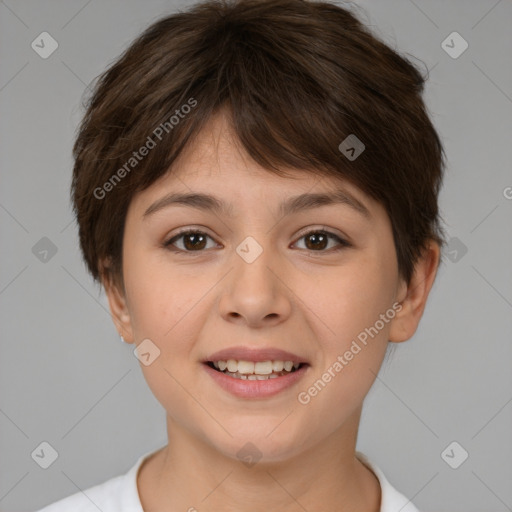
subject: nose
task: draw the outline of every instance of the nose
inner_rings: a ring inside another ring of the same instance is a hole
[[[284,321],[289,317],[292,307],[290,297],[292,293],[290,289],[286,284],[286,277],[275,254],[269,249],[262,250],[261,246],[249,240],[247,244],[241,244],[233,258],[233,268],[226,281],[219,304],[220,313],[226,321],[243,323],[253,328],[276,325]]]

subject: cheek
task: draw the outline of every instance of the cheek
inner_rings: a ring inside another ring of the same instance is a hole
[[[201,277],[191,266],[181,265],[172,265],[158,254],[153,259],[149,253],[144,259],[134,252],[126,262],[126,287],[130,302],[130,315],[135,339],[137,343],[148,337],[160,349],[160,354],[156,362],[161,368],[160,377],[156,377],[149,367],[142,367],[152,388],[159,385],[158,379],[168,380],[169,375],[165,375],[164,368],[169,370],[175,377],[181,380],[187,375],[183,368],[183,363],[194,358],[192,354],[195,343],[201,336],[201,329],[212,305],[206,293],[216,282],[206,271]]]
[[[126,284],[127,292],[131,298],[130,313],[134,335],[137,343],[149,338],[158,348],[159,354],[148,367],[141,362],[140,366],[148,386],[155,397],[169,414],[175,418],[194,418],[198,414],[197,407],[186,390],[190,379],[190,372],[192,368],[188,363],[191,357],[191,350],[200,334],[201,316],[205,314],[206,301],[200,301],[208,287],[203,280],[199,280],[181,272],[171,272],[162,265],[154,264],[146,260],[142,265],[130,265],[128,261],[126,266],[127,274]],[[193,428],[194,422],[188,427]]]
[[[359,256],[352,264],[341,267],[335,272],[331,273],[322,280],[316,280],[314,288],[309,288],[309,304],[312,310],[318,314],[325,326],[323,338],[332,342],[332,348],[340,349],[347,345],[363,331],[373,326],[380,316],[390,308],[393,302],[396,270],[392,261],[386,261],[375,252]],[[387,331],[389,327],[388,322],[382,327],[379,322],[380,330]]]
[[[165,251],[144,249],[141,245],[137,246],[126,247],[124,263],[125,280],[127,294],[130,298],[130,315],[136,339],[139,340],[147,337],[162,340],[169,336],[169,332],[182,316],[193,307],[194,288],[197,281],[176,269],[171,268],[165,259]]]
[[[348,419],[361,404],[373,384],[380,369],[388,344],[387,334],[394,311],[391,307],[393,298],[392,291],[391,270],[388,274],[375,260],[369,260],[363,266],[354,265],[349,272],[340,272],[337,281],[326,281],[323,290],[330,289],[324,294],[323,303],[319,306],[320,300],[312,296],[310,305],[321,318],[323,322],[317,322],[318,330],[317,335],[322,344],[323,356],[310,379],[304,382],[298,401],[309,421],[321,423],[316,426],[324,435],[328,435]],[[316,288],[316,293],[320,294],[320,289]]]
[[[369,251],[347,268],[341,269],[321,286],[316,288],[315,296],[311,297],[311,307],[323,321],[319,326],[318,337],[322,340],[324,356],[315,376],[317,384],[311,391],[315,396],[310,396],[314,408],[319,407],[318,414],[322,413],[320,405],[338,411],[341,416],[355,409],[365,397],[372,385],[378,373],[387,349],[390,324],[395,312],[392,306],[396,272],[393,258],[385,257],[377,251]]]

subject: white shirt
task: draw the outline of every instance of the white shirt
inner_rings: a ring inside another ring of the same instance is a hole
[[[105,512],[144,512],[141,504],[137,486],[137,477],[138,471],[145,459],[155,452],[151,452],[141,456],[134,465],[127,473],[110,479],[102,483],[62,499],[41,509],[36,512],[96,512],[100,511]],[[381,501],[380,512],[419,512],[417,508],[406,498],[391,486],[380,469],[375,464],[371,463],[365,455],[356,451],[356,457],[375,474],[380,484],[381,490]]]

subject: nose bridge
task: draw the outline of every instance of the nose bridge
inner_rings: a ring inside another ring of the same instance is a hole
[[[258,242],[255,236],[249,235],[239,243],[235,250],[235,274],[234,278],[236,283],[241,283],[249,287],[245,293],[259,293],[263,292],[268,293],[274,291],[275,286],[274,282],[275,278],[269,267],[276,264],[276,255],[272,254],[272,250],[268,237],[263,240],[264,234],[257,235],[261,242]]]
[[[267,235],[263,241],[263,233],[260,237],[261,243],[253,236],[249,235],[236,246],[233,261],[234,268],[231,277],[231,281],[221,301],[221,314],[239,317],[244,317],[247,322],[254,325],[266,318],[270,318],[286,316],[290,309],[289,302],[286,296],[285,289],[280,283],[277,269],[279,265],[276,254],[272,253],[271,242]]]

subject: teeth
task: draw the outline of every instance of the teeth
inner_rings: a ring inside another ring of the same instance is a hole
[[[283,361],[279,360],[254,362],[245,360],[238,360],[230,359],[226,361],[221,360],[212,362],[215,368],[223,372],[243,374],[248,376],[253,375],[267,376],[273,373],[273,372],[278,373],[283,371],[290,372],[300,366],[300,363],[295,363],[291,361]]]
[[[234,373],[225,371],[224,373],[229,376],[237,379],[246,380],[265,380],[278,378],[280,375],[276,373],[272,373],[269,375],[256,375],[254,374],[246,375],[238,373]],[[285,374],[284,371],[283,374]]]
[[[274,371],[278,372],[283,370],[284,368],[284,362],[279,360],[277,360],[272,362],[273,371]]]
[[[255,373],[255,368],[255,363],[247,361],[239,361],[238,364],[237,369],[238,367],[238,372],[242,374],[247,374],[247,375]],[[256,373],[260,373],[261,372],[256,372]],[[256,365],[258,364],[260,363],[256,363]]]
[[[227,361],[227,367],[228,371],[232,373],[237,372],[238,368],[238,364],[236,360],[231,359]]]
[[[263,362],[256,362],[254,365],[254,373],[260,375],[268,375],[272,373],[273,369],[273,365],[272,361],[267,361]],[[239,362],[239,366],[240,368],[240,364]]]

